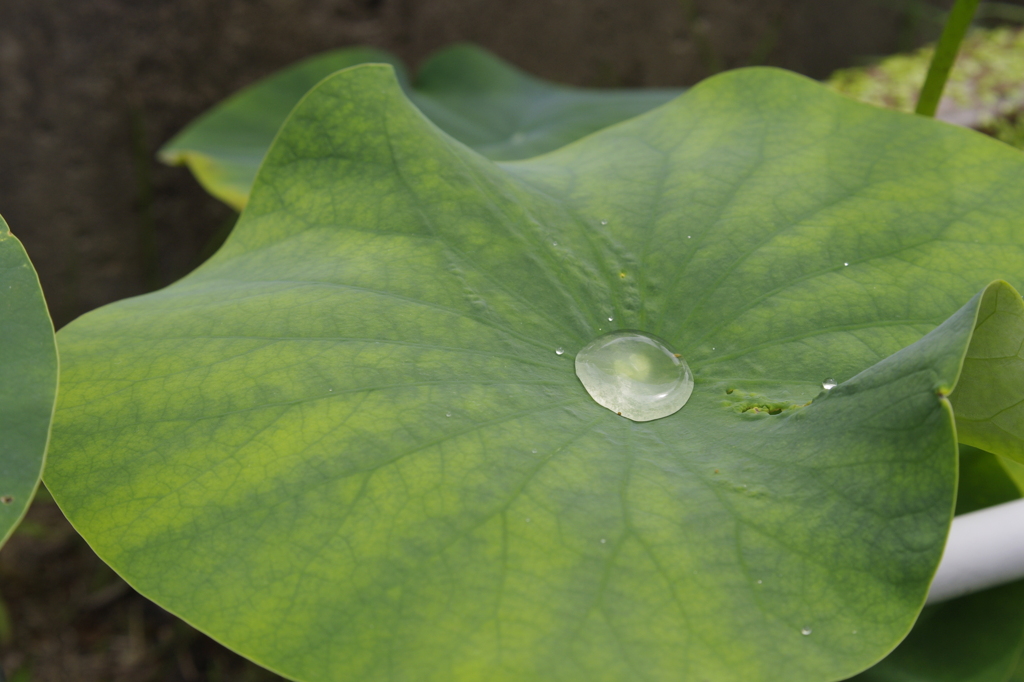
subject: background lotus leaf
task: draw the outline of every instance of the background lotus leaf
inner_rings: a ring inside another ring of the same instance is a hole
[[[214,196],[239,210],[245,205],[259,164],[289,111],[314,84],[333,72],[359,63],[392,63],[413,102],[444,131],[488,157],[499,160],[522,159],[550,151],[614,123],[638,115],[675,97],[681,91],[666,89],[588,89],[552,84],[529,75],[474,45],[456,45],[436,54],[424,64],[413,84],[408,86],[399,60],[384,51],[359,48],[337,50],[305,60],[247,88],[200,117],[161,149],[159,155],[167,163],[188,165],[199,182]]]
[[[0,546],[9,537],[26,511],[38,485],[45,458],[56,394],[58,366],[53,328],[36,273],[22,245],[10,231],[5,221],[0,217],[0,482]]]
[[[912,627],[939,559],[956,494],[957,443],[949,401],[981,309],[1024,267],[1020,153],[974,132],[853,102],[801,77],[771,69],[738,70],[710,79],[668,105],[532,160],[496,164],[439,131],[404,95],[389,66],[361,66],[323,80],[292,112],[264,161],[246,210],[225,246],[199,270],[167,289],[91,312],[60,332],[66,369],[47,481],[57,502],[100,555],[145,595],[256,661],[298,680],[836,680],[855,674],[883,658]],[[696,379],[693,396],[679,413],[647,423],[630,422],[593,403],[573,373],[573,355],[592,339],[615,328],[656,333],[687,359]]]

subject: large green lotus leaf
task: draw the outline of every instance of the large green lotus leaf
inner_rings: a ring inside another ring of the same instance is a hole
[[[910,634],[895,651],[877,665],[853,679],[857,682],[1006,682],[1016,665],[1024,645],[1024,580],[925,608]],[[961,514],[1020,498],[1020,492],[995,455],[961,444],[958,493],[956,513]]]
[[[39,483],[45,458],[56,396],[58,365],[54,332],[37,275],[22,245],[10,231],[4,219],[0,216],[0,546],[6,541],[25,513]]]
[[[497,165],[439,131],[406,99],[389,66],[362,66],[331,76],[305,97],[282,128],[256,179],[251,201],[225,246],[198,270],[170,288],[93,311],[60,332],[66,367],[47,482],[68,517],[103,558],[144,594],[245,655],[298,680],[837,680],[865,669],[888,653],[909,631],[924,601],[954,510],[957,446],[949,401],[983,301],[1008,287],[991,279],[1024,271],[1024,198],[1017,188],[1024,160],[1015,150],[970,131],[853,102],[801,77],[771,69],[740,70],[712,78],[668,105],[532,160]],[[601,333],[621,328],[655,332],[686,358],[696,379],[693,395],[678,414],[637,424],[596,405],[574,375],[574,354]],[[826,376],[842,383],[823,392]]]
[[[474,45],[458,45],[442,50],[425,63],[408,95],[444,131],[490,158],[500,160],[521,159],[548,152],[602,128],[650,110],[680,93],[677,89],[587,89],[557,85],[530,76]],[[379,50],[352,48],[334,51],[303,61],[243,90],[198,119],[159,150],[160,158],[170,164],[186,164],[208,192],[238,210],[245,206],[255,173],[280,126],[296,103],[319,80],[340,69],[367,62],[386,62],[402,68],[395,57]]]

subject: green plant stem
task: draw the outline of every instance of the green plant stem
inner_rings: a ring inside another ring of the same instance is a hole
[[[962,41],[970,25],[980,0],[957,0],[950,13],[936,48],[923,86],[917,104],[916,113],[923,116],[934,117],[947,80]]]

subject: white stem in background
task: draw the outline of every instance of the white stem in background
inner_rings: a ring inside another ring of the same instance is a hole
[[[932,604],[1024,578],[1024,499],[1015,501],[954,517],[944,552],[926,602]]]

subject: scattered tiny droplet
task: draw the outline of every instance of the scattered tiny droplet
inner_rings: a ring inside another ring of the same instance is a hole
[[[606,220],[602,220],[600,221],[601,225],[607,225],[608,223],[608,221]]]
[[[558,347],[555,351],[556,355],[561,355],[564,353],[564,349],[562,347]]]
[[[449,411],[450,412],[446,412],[446,417],[451,417],[452,415],[453,414]]]
[[[690,239],[692,238],[692,235],[688,235],[687,238]]]
[[[849,266],[849,263],[848,262],[844,262],[844,266]]]
[[[532,449],[531,453],[535,454],[539,451],[536,449]]]
[[[605,538],[601,538],[600,540],[601,544],[606,544],[606,540]]]
[[[762,584],[763,581],[760,579],[756,581],[758,585],[759,584]]]
[[[812,634],[812,629],[808,627],[804,627],[801,631],[801,634],[805,636]]]
[[[609,322],[612,322],[613,321],[613,317],[609,317],[607,318]]]
[[[530,523],[531,522],[531,518],[530,517],[526,517],[525,521],[526,523]]]
[[[828,378],[822,381],[822,385],[823,389],[827,390],[831,390],[837,386],[838,382],[833,378]]]

